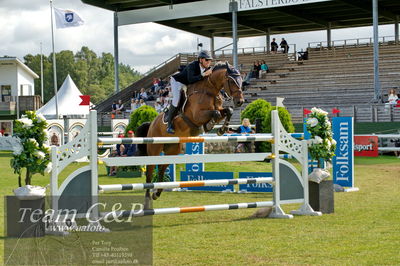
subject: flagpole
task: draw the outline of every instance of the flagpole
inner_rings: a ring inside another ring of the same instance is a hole
[[[43,57],[42,46],[42,42],[40,42],[40,51],[41,67],[41,101],[43,105],[44,102],[44,97],[43,80]]]
[[[54,35],[53,16],[53,9],[52,0],[50,0],[51,14],[51,23],[52,37],[52,41],[53,59],[53,65],[54,83],[54,88],[56,107],[56,115],[57,119],[59,118],[58,105],[57,88],[57,84],[56,65],[56,60],[54,43],[55,43],[54,39]]]

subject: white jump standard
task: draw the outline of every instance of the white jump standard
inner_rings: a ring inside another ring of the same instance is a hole
[[[294,218],[290,214],[286,214],[281,208],[281,204],[301,203],[300,209],[291,213],[293,214],[318,216],[322,214],[313,210],[309,204],[308,187],[308,146],[305,140],[297,140],[287,133],[279,120],[278,113],[275,109],[272,113],[272,134],[263,134],[251,136],[209,136],[178,138],[173,137],[163,138],[98,138],[97,131],[97,111],[91,111],[88,122],[75,139],[68,143],[59,147],[52,147],[52,157],[53,169],[51,179],[52,206],[53,210],[74,209],[82,218],[93,204],[97,205],[99,192],[130,190],[137,190],[153,188],[177,188],[199,186],[214,186],[236,184],[269,183],[273,185],[273,201],[249,203],[210,205],[195,207],[153,209],[143,210],[142,215],[176,213],[215,210],[226,210],[272,206],[273,210],[269,217],[274,218]],[[273,164],[272,177],[241,179],[234,179],[176,182],[167,182],[147,184],[136,184],[98,185],[98,145],[111,145],[129,143],[141,144],[146,143],[172,143],[205,142],[215,143],[242,142],[246,141],[267,141],[272,143],[272,153],[224,154],[214,154],[171,156],[121,157],[100,159],[109,166],[136,165],[151,165],[175,163],[200,162],[256,161],[262,161],[266,158],[270,158]],[[85,156],[90,156],[90,165],[82,167],[71,174],[59,185],[59,175],[62,170],[71,163]],[[301,164],[301,173],[288,161],[280,159],[280,152],[287,153]],[[95,217],[102,217],[97,208],[90,208],[90,214]],[[79,199],[73,200],[75,195]],[[138,213],[133,216],[140,216]]]

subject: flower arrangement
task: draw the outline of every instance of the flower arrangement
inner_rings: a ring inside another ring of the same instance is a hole
[[[314,160],[320,161],[322,159],[328,162],[331,162],[336,148],[336,142],[333,138],[331,123],[329,120],[327,112],[315,107],[311,109],[311,113],[309,117],[306,122],[307,129],[310,133],[312,137],[308,141],[310,157]]]
[[[44,175],[45,172],[50,172],[52,168],[52,165],[50,161],[50,148],[44,143],[47,139],[47,122],[43,115],[37,114],[33,111],[27,111],[25,115],[23,115],[21,119],[17,119],[14,124],[14,136],[18,137],[21,141],[22,149],[16,150],[13,153],[13,157],[11,160],[11,166],[14,170],[14,173],[18,174],[18,183],[20,188],[22,185],[21,181],[22,169],[26,167],[25,185],[31,185],[32,176],[37,173]]]

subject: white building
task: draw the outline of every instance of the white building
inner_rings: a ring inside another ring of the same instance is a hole
[[[21,61],[15,57],[0,57],[0,133],[10,134],[12,131],[12,120],[16,119],[17,105],[17,96],[34,96],[35,91],[34,88],[34,79],[38,78],[40,77]]]
[[[0,91],[1,97],[0,102],[10,102],[13,97],[18,96],[34,96],[34,79],[39,78],[40,77],[27,66],[16,57],[0,57]]]

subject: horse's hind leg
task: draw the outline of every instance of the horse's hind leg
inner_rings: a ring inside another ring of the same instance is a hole
[[[165,155],[177,155],[180,153],[182,146],[181,144],[170,144],[164,146],[164,151]],[[163,179],[165,171],[169,165],[159,165],[159,169],[158,182],[163,182]],[[152,195],[153,200],[155,200],[160,197],[161,194],[163,190],[161,189],[159,189],[154,193]]]
[[[152,176],[154,171],[155,165],[147,165],[146,168],[146,183],[151,183],[152,181]],[[146,189],[145,196],[144,210],[145,209],[150,209],[151,205],[150,189]]]

